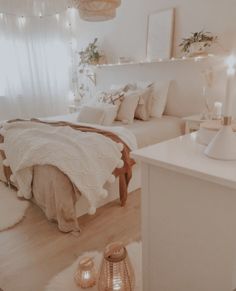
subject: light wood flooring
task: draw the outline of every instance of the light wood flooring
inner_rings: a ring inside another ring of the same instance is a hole
[[[113,241],[118,240],[128,243],[140,239],[140,190],[129,195],[128,201],[125,208],[120,208],[118,202],[113,202],[105,206],[98,210],[96,216],[91,216],[85,215],[79,219],[80,225],[82,232],[78,238],[72,234],[66,234],[59,232],[56,225],[47,221],[44,215],[37,206],[31,205],[27,212],[26,217],[23,222],[12,229],[0,233],[0,290],[7,291],[43,291],[46,285],[52,277],[74,262],[79,255],[85,251],[94,250],[101,250],[109,243]]]

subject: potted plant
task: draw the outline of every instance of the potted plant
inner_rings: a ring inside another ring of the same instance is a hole
[[[87,65],[85,64],[94,65],[99,64],[99,62],[102,57],[102,56],[99,51],[97,44],[98,39],[96,37],[93,42],[89,43],[88,45],[84,50],[79,52],[80,58],[80,65]]]
[[[217,36],[215,36],[211,33],[209,32],[205,32],[202,30],[203,31],[191,33],[191,36],[183,39],[179,46],[181,47],[182,52],[190,56],[194,56],[206,54],[207,48],[211,47],[213,43],[215,43],[217,40]]]

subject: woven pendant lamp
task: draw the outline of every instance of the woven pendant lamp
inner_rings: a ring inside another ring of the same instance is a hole
[[[79,14],[81,18],[82,19],[86,21],[95,22],[106,21],[115,18],[116,14],[116,10],[114,9],[109,10],[97,11],[95,12],[83,9],[79,9]]]
[[[83,9],[91,11],[105,11],[114,9],[118,8],[121,4],[121,0],[79,0],[79,9]]]
[[[118,8],[121,4],[121,0],[72,0],[75,8],[77,8],[79,11],[81,19],[88,21],[94,22],[99,21],[106,21],[112,19],[116,17],[116,8]]]

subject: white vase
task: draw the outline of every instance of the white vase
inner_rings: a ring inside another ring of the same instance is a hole
[[[208,46],[207,44],[206,46],[207,42],[195,42],[197,43],[192,43],[189,49],[189,56],[194,57],[192,56],[207,55],[207,50]]]

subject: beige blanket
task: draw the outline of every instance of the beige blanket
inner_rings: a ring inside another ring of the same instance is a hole
[[[79,198],[80,193],[77,189],[65,175],[59,170],[55,167],[49,165],[39,166],[39,165],[34,167],[34,177],[32,187],[33,196],[36,203],[44,212],[47,218],[58,223],[58,227],[62,232],[79,231],[79,226],[78,220],[76,217],[75,205]]]
[[[33,176],[32,191],[35,201],[44,211],[48,219],[57,221],[59,229],[64,232],[74,231],[79,230],[79,227],[75,211],[75,204],[79,197],[80,192],[66,175],[61,172],[58,168],[48,165],[35,165],[33,169]],[[127,198],[127,190],[128,184],[131,178],[131,169],[134,162],[129,157],[130,150],[124,142],[117,136],[112,133],[88,127],[80,126],[63,122],[59,123],[53,123],[52,126],[70,126],[76,130],[94,132],[102,134],[117,142],[122,142],[124,145],[124,149],[122,153],[122,158],[124,162],[124,167],[121,169],[116,169],[113,174],[117,177],[120,176],[120,192],[121,204],[124,205]],[[5,166],[4,169],[7,180],[13,185],[12,181],[10,181],[11,171],[9,167]],[[5,158],[4,151],[1,151],[2,157]],[[0,136],[0,141],[3,140],[3,136]],[[34,120],[34,122],[39,122],[38,120]]]

